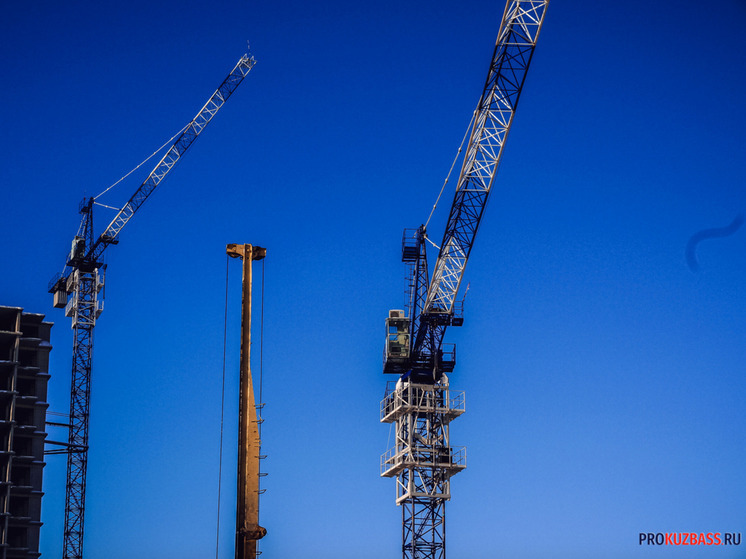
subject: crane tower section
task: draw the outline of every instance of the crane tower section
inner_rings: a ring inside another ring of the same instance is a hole
[[[428,269],[426,243],[428,236],[425,226],[405,231],[402,247],[402,260],[409,265],[408,309],[389,311],[383,371],[401,376],[396,382],[389,382],[381,406],[381,421],[395,424],[396,444],[381,457],[381,477],[396,477],[396,504],[402,507],[402,555],[404,559],[446,559],[445,502],[450,499],[450,478],[467,467],[465,448],[450,445],[450,422],[465,412],[464,393],[451,390],[447,373],[454,371],[456,354],[454,345],[443,343],[446,327],[462,325],[463,319],[457,295],[495,177],[544,18],[548,0],[507,0],[484,88],[474,116],[453,200],[431,279]]]

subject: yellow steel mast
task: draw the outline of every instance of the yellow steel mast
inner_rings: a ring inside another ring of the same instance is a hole
[[[227,244],[227,256],[243,259],[242,292],[242,305],[240,367],[239,421],[238,454],[236,531],[235,559],[253,559],[257,556],[256,544],[266,533],[266,529],[259,525],[259,477],[260,441],[256,408],[250,365],[251,327],[252,265],[253,260],[262,260],[266,255],[266,249],[248,244]]]

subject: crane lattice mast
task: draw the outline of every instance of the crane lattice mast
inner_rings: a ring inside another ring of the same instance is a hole
[[[65,308],[65,314],[72,319],[73,347],[66,489],[63,559],[82,559],[88,446],[89,408],[91,388],[93,337],[96,321],[103,309],[104,264],[101,259],[107,246],[118,243],[118,236],[122,229],[171,170],[250,71],[255,63],[255,58],[248,53],[241,57],[234,68],[176,140],[154,169],[104,231],[94,242],[93,225],[94,198],[85,199],[78,208],[83,217],[63,272],[51,282],[49,291],[54,294],[54,307]]]
[[[402,555],[404,559],[445,559],[445,502],[450,499],[450,478],[466,468],[466,448],[450,446],[449,422],[465,412],[464,392],[450,390],[447,374],[455,368],[455,346],[442,343],[447,326],[460,326],[464,321],[456,298],[498,168],[528,69],[543,22],[548,0],[508,0],[503,16],[484,89],[476,110],[453,201],[431,280],[428,271],[426,247],[427,233],[425,227],[405,231],[402,247],[402,260],[409,265],[409,298],[407,310],[391,310],[386,321],[387,331],[384,372],[401,375],[395,383],[389,382],[381,406],[381,421],[395,424],[396,444],[381,457],[381,476],[396,478],[396,503],[402,507]]]

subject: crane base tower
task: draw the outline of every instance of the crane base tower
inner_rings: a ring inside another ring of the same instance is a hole
[[[445,501],[450,500],[450,478],[467,467],[465,447],[450,447],[449,423],[465,411],[464,392],[450,390],[447,377],[443,375],[438,383],[418,383],[400,380],[388,383],[386,393],[381,403],[381,422],[394,423],[396,434],[395,445],[381,456],[381,477],[396,477],[396,503],[402,507],[402,550],[404,559],[443,559],[445,555]]]

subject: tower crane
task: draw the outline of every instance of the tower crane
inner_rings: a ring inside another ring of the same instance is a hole
[[[54,308],[65,308],[65,315],[72,318],[73,348],[70,404],[63,553],[63,559],[82,559],[88,447],[88,436],[94,327],[103,309],[104,264],[101,258],[108,246],[118,243],[120,232],[181,158],[243,80],[255,64],[255,58],[246,52],[196,116],[186,126],[167,152],[102,233],[94,240],[93,225],[93,207],[96,203],[94,198],[85,198],[78,209],[83,216],[62,273],[55,277],[50,284],[48,291],[54,295]]]
[[[391,310],[387,319],[383,373],[400,375],[397,381],[388,383],[381,405],[381,422],[395,424],[395,445],[381,456],[381,477],[396,477],[396,504],[402,507],[402,555],[404,559],[446,559],[445,502],[450,499],[450,478],[466,468],[466,448],[450,446],[449,423],[465,411],[464,392],[450,390],[448,376],[455,368],[455,345],[443,343],[446,327],[463,325],[463,313],[457,295],[502,155],[528,69],[543,22],[548,0],[508,0],[505,9],[482,95],[475,111],[455,193],[431,279],[428,270],[426,243],[429,239],[424,225],[415,230],[405,230],[402,245],[402,261],[409,266],[409,277],[407,310]]]

